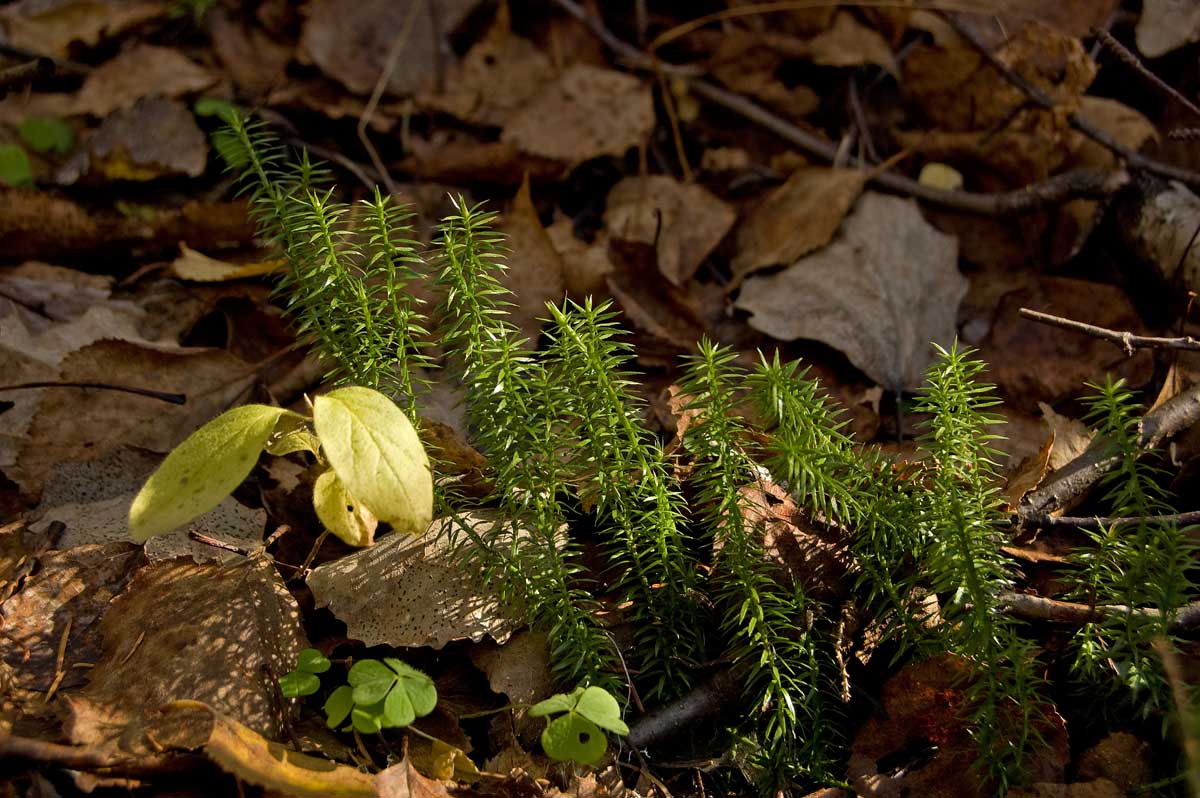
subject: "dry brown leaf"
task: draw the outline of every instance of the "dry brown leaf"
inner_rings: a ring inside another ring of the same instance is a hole
[[[63,731],[75,744],[114,745],[130,753],[145,753],[150,745],[143,729],[165,703],[187,699],[207,702],[212,708],[267,738],[278,739],[283,729],[276,698],[276,679],[291,670],[301,649],[308,645],[299,624],[299,609],[269,560],[250,556],[226,565],[194,563],[184,558],[150,565],[140,570],[102,619],[103,654],[92,670],[89,684],[80,692],[64,695],[71,713]]]
[[[1008,475],[1002,494],[1005,500],[1007,512],[1015,510],[1024,496],[1038,487],[1050,469],[1050,461],[1055,441],[1055,433],[1052,427],[1038,450],[1026,456]]]
[[[511,29],[507,4],[502,4],[489,30],[467,53],[459,64],[450,71],[443,92],[424,96],[420,100],[424,106],[445,112],[472,124],[502,127],[513,112],[529,102],[546,83],[554,80],[555,74],[549,58],[530,41],[514,34]]]
[[[503,130],[501,140],[514,145],[524,152],[573,165],[604,155],[621,156],[629,149],[644,143],[655,125],[654,104],[649,86],[633,76],[613,70],[578,64],[569,67],[553,82],[544,87],[532,101],[511,115]]]
[[[522,630],[502,645],[483,643],[470,649],[471,662],[486,675],[492,692],[504,695],[513,703],[532,704],[549,697],[555,692],[555,683],[551,668],[549,642],[543,633]]]
[[[443,47],[443,40],[477,4],[480,0],[439,0],[438,7],[440,36],[436,36],[429,4],[423,0],[366,0],[349,4],[335,0],[317,0],[310,4],[301,37],[300,55],[357,94],[366,95],[371,93],[386,65],[388,56],[399,37],[404,36],[398,68],[394,69],[387,82],[386,92],[396,95],[410,95],[429,89],[438,68],[438,48]]]
[[[1058,413],[1046,403],[1039,401],[1038,406],[1053,435],[1054,445],[1048,461],[1049,468],[1053,471],[1061,468],[1081,455],[1089,446],[1095,433],[1079,420],[1069,418]]]
[[[781,340],[816,339],[844,352],[852,363],[879,384],[895,392],[919,388],[934,354],[930,341],[947,347],[954,339],[957,306],[967,290],[967,281],[957,270],[957,242],[928,225],[913,201],[869,192],[863,195],[831,244],[807,256],[776,275],[752,277],[745,282],[735,305],[752,313],[749,325]]]
[[[0,20],[8,44],[25,50],[58,58],[71,57],[71,47],[75,42],[88,47],[113,38],[142,23],[161,16],[167,11],[167,4],[163,2],[122,2],[118,0],[66,0],[58,2],[46,2],[42,0],[22,0],[8,5],[0,11]]]
[[[401,762],[382,771],[375,778],[378,798],[450,798],[446,784],[425,777],[418,773],[407,757]]]
[[[737,237],[738,251],[732,262],[734,287],[748,275],[767,266],[792,263],[829,242],[863,189],[864,175],[859,171],[820,167],[800,168],[752,210],[739,227]]]
[[[1066,784],[1062,783],[1038,782],[1029,787],[1013,787],[1006,794],[1006,798],[1127,798],[1128,793],[1106,778],[1092,781]]]
[[[854,67],[871,64],[881,67],[894,76],[899,74],[897,63],[888,43],[880,33],[859,23],[850,12],[839,11],[834,20],[832,28],[808,40],[809,56],[814,63],[825,66],[842,67]]]
[[[119,110],[107,116],[99,127],[55,174],[56,183],[70,185],[89,174],[109,180],[145,181],[175,175],[200,176],[207,165],[208,148],[205,135],[196,122],[191,110],[182,101],[147,97],[139,100],[130,108]]]
[[[607,293],[606,277],[615,269],[609,257],[608,235],[602,231],[598,233],[595,240],[590,244],[575,237],[574,224],[569,218],[560,218],[545,229],[562,261],[564,282],[568,295],[579,302],[589,296],[600,297]]]
[[[764,46],[764,37],[760,34],[738,29],[722,32],[716,48],[709,60],[709,69],[720,82],[733,91],[750,96],[789,118],[800,119],[815,111],[820,105],[820,99],[814,90],[804,85],[788,86],[777,76],[786,56],[772,47]],[[800,45],[798,54],[807,52],[802,43],[796,43]]]
[[[283,268],[286,262],[283,258],[241,263],[233,263],[208,256],[192,249],[185,243],[180,243],[180,256],[170,263],[170,271],[181,279],[196,282],[221,282],[249,278],[274,273]]]
[[[1149,58],[1157,58],[1190,43],[1200,40],[1200,6],[1191,0],[1144,0],[1141,14],[1136,29],[1136,44],[1141,53]]]
[[[530,183],[527,176],[513,201],[512,209],[497,222],[497,229],[507,236],[506,245],[509,251],[506,258],[508,268],[501,278],[502,283],[513,293],[515,305],[510,311],[510,318],[520,329],[531,347],[536,347],[542,327],[541,319],[547,315],[546,302],[560,303],[565,292],[562,262],[558,253],[542,225],[531,198]]]
[[[291,796],[295,798],[377,798],[380,794],[376,776],[362,772],[356,768],[298,752],[266,738],[259,732],[201,701],[182,700],[171,703],[149,719],[147,733],[166,748],[200,749],[216,764],[242,782],[264,788],[268,794]]]
[[[631,242],[610,242],[615,250],[624,250],[623,268],[616,270],[605,278],[608,290],[629,320],[636,328],[677,349],[691,351],[706,329],[691,304],[695,298],[688,292],[668,283],[656,272],[654,250],[648,245]]]
[[[502,642],[521,622],[512,608],[504,607],[479,573],[462,568],[460,551],[453,551],[449,541],[452,519],[437,519],[424,536],[390,535],[375,545],[314,569],[307,579],[318,607],[326,607],[347,626],[347,635],[370,646],[381,645],[440,648],[454,640],[480,640],[486,635]],[[474,512],[462,516],[463,521],[481,529],[502,521],[495,517]]]
[[[102,458],[86,462],[61,462],[53,466],[38,508],[31,516],[30,529],[36,532],[44,530],[51,522],[63,522],[67,527],[58,542],[58,548],[67,549],[78,546],[129,541],[128,514],[130,505],[142,485],[161,461],[161,457],[137,449],[121,448]],[[146,542],[145,549],[150,561],[157,561],[187,555],[198,561],[230,559],[239,555],[190,539],[186,532],[194,531],[249,551],[261,545],[266,519],[266,511],[246,507],[230,496],[215,507],[172,534],[158,536]]]
[[[898,798],[904,795],[944,798],[987,794],[978,769],[972,766],[979,754],[964,717],[969,705],[962,680],[967,676],[967,660],[946,653],[905,667],[884,684],[880,707],[855,734],[848,765],[848,779],[858,795],[874,798]],[[1039,731],[1045,744],[1025,759],[1028,776],[1035,781],[1061,781],[1069,752],[1065,721],[1050,707]],[[880,761],[890,761],[887,771],[880,771]],[[931,746],[934,750],[931,759],[926,753]]]
[[[1136,388],[1145,384],[1152,372],[1153,356],[1145,349],[1128,359],[1118,347],[1092,337],[1050,330],[1042,325],[1019,316],[1019,308],[1025,307],[1113,329],[1144,330],[1143,323],[1128,297],[1116,286],[1069,278],[1050,277],[1041,279],[1036,286],[1011,292],[999,303],[990,335],[980,346],[981,355],[989,363],[991,377],[1018,407],[1032,412],[1039,402],[1055,403],[1064,399],[1077,396],[1085,383],[1103,381],[1106,372],[1125,378]]]
[[[29,115],[60,117],[88,114],[103,118],[115,111],[131,107],[144,97],[158,96],[170,99],[202,91],[210,87],[218,78],[174,49],[140,42],[126,49],[88,74],[79,90],[73,94],[36,94],[27,99],[10,97],[0,103],[0,120],[17,121]]]
[[[140,547],[130,542],[89,545],[64,551],[49,551],[38,557],[38,569],[25,579],[23,589],[0,605],[5,635],[0,636],[0,658],[11,668],[19,686],[25,690],[47,691],[55,680],[58,669],[57,654],[64,632],[69,631],[60,689],[70,689],[86,681],[86,670],[71,667],[76,663],[96,661],[101,653],[99,623],[112,602],[146,560]]]
[[[644,177],[628,177],[618,182],[609,192],[604,220],[611,238],[654,245],[656,249],[658,270],[674,285],[683,286],[689,281],[704,260],[720,242],[732,226],[736,217],[734,209],[700,185],[682,183],[667,175],[655,175]]]
[[[1128,732],[1118,731],[1109,734],[1081,755],[1077,763],[1078,775],[1081,779],[1108,779],[1124,790],[1132,792],[1153,781],[1153,768],[1150,761],[1153,754],[1150,744]]]
[[[110,391],[44,390],[18,461],[20,482],[27,492],[38,492],[43,478],[55,464],[97,459],[121,446],[136,446],[165,454],[199,426],[235,404],[257,377],[253,370],[241,360],[221,350],[149,346],[127,341],[103,340],[78,350],[63,359],[59,376],[63,381],[115,383],[189,395],[186,405],[176,406],[153,399]]]
[[[260,28],[238,19],[225,8],[218,5],[208,13],[206,20],[209,28],[214,53],[220,61],[225,71],[241,89],[253,95],[263,95],[273,88],[282,85],[287,79],[286,68],[293,55],[294,46],[277,41]]]

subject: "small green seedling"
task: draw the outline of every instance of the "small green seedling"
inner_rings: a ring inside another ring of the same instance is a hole
[[[528,712],[531,717],[558,716],[548,720],[541,737],[542,747],[546,754],[555,760],[569,760],[584,765],[592,765],[599,761],[607,749],[607,743],[602,729],[621,735],[628,735],[628,726],[622,721],[618,701],[603,688],[592,686],[587,688],[577,687],[571,694],[557,694],[533,706]]]
[[[19,128],[19,134],[27,146],[36,152],[46,154],[67,155],[74,147],[75,140],[73,128],[66,122],[58,118],[30,116],[25,118]]]
[[[352,546],[371,545],[378,522],[390,523],[398,532],[419,535],[427,529],[433,514],[432,475],[426,454],[409,418],[388,398],[373,390],[354,386],[341,388],[315,398],[312,419],[284,409],[263,405],[247,405],[230,410],[201,427],[171,452],[138,493],[128,513],[131,536],[139,542],[173,530],[215,507],[249,475],[263,450],[277,456],[306,449],[330,467],[317,477],[313,495],[315,513],[328,530]]]
[[[356,662],[351,668],[348,675],[349,684],[338,687],[325,702],[326,721],[329,728],[338,728],[349,715],[354,728],[361,733],[375,733],[384,728],[409,726],[415,719],[431,713],[437,702],[436,686],[429,676],[395,658],[379,660],[367,659]]]
[[[0,145],[0,183],[13,187],[26,186],[34,183],[32,169],[28,157],[24,149],[18,145]]]
[[[279,681],[281,692],[285,698],[295,698],[314,694],[320,689],[320,674],[328,671],[331,665],[330,661],[316,649],[308,648],[300,652],[295,669],[281,677]]]

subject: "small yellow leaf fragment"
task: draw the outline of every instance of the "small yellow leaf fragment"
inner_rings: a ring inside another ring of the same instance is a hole
[[[374,515],[360,502],[347,492],[344,485],[333,470],[327,470],[319,475],[313,486],[313,500],[314,508],[321,523],[332,533],[349,545],[360,547],[368,546],[373,542],[374,534],[378,522]]]
[[[280,408],[263,405],[246,405],[226,412],[201,427],[174,449],[145,483],[129,509],[129,531],[135,541],[142,542],[154,536],[171,531],[213,508],[239,485],[251,471],[281,416],[289,411]]]
[[[347,493],[356,499],[379,520],[390,524],[398,531],[414,535],[423,534],[432,522],[433,501],[432,476],[427,455],[411,422],[394,402],[378,392],[362,387],[345,387],[317,397],[314,403],[313,423],[326,457]]]
[[[938,162],[929,162],[924,165],[919,176],[919,183],[934,188],[949,191],[960,190],[963,185],[963,178],[960,172],[946,164]]]
[[[180,256],[171,263],[170,269],[178,278],[195,282],[221,282],[247,278],[272,273],[281,269],[285,261],[281,259],[274,259],[238,264],[217,259],[191,249],[186,243],[180,242]]]

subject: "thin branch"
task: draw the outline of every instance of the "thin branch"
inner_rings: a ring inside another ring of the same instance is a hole
[[[1130,183],[1130,176],[1122,170],[1110,172],[1081,168],[1014,191],[995,193],[978,193],[937,189],[887,171],[868,176],[870,181],[886,189],[949,208],[984,215],[1014,215],[1033,211],[1078,198],[1102,199],[1113,195]],[[586,25],[593,34],[622,60],[635,68],[689,79],[689,88],[698,96],[742,116],[810,154],[832,163],[838,156],[836,145],[791,123],[750,100],[697,78],[703,72],[694,66],[671,65],[657,60],[618,38],[575,0],[553,0],[559,7]]]
[[[1028,527],[1065,527],[1082,529],[1103,527],[1110,528],[1142,523],[1163,524],[1173,524],[1181,526],[1200,524],[1200,511],[1191,511],[1183,513],[1143,516],[1131,516],[1109,517],[1097,516],[1083,517],[1041,515],[1020,519],[1019,524]]]
[[[1125,160],[1131,167],[1179,181],[1193,187],[1200,187],[1200,173],[1162,162],[1143,155],[1121,143],[1108,133],[1075,112],[1071,112],[1066,115],[1072,127],[1105,147]],[[943,13],[942,16],[954,30],[974,47],[993,69],[1012,85],[1020,90],[1035,104],[1048,111],[1053,111],[1059,107],[1054,99],[1001,61],[977,35],[959,22],[952,14]]]
[[[1190,336],[1176,337],[1162,337],[1138,335],[1128,331],[1113,330],[1022,307],[1019,311],[1019,316],[1047,325],[1085,334],[1111,343],[1123,349],[1128,356],[1132,356],[1137,349],[1148,348],[1200,351],[1200,341]]]
[[[56,70],[55,62],[49,58],[41,57],[8,67],[0,69],[0,97],[13,89],[28,85],[38,80],[52,76]]]
[[[108,390],[128,393],[154,399],[176,405],[185,405],[187,399],[186,394],[162,392],[149,389],[103,383],[59,381],[33,382],[5,385],[0,385],[0,392],[34,389],[55,388],[66,388]]]
[[[1200,117],[1200,108],[1183,94],[1167,83],[1146,67],[1138,56],[1126,47],[1106,30],[1096,28],[1093,33],[1099,43],[1109,50],[1120,60],[1136,72],[1151,85],[1158,89],[1169,97],[1182,105],[1195,115]]]
[[[1158,618],[1162,614],[1157,608],[1131,607],[1124,605],[1093,605],[1064,601],[1011,591],[1003,591],[997,597],[999,605],[1006,612],[1026,619],[1043,620],[1066,624],[1081,625],[1102,621],[1108,618],[1132,615],[1149,618]],[[1169,631],[1174,634],[1184,633],[1200,625],[1200,600],[1183,606],[1176,614]]]

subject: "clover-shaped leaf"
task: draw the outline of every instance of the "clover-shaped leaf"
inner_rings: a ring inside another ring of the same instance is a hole
[[[317,674],[327,672],[331,666],[330,662],[319,650],[312,648],[308,648],[301,651],[297,660],[296,670],[312,674]]]
[[[294,670],[279,678],[280,691],[285,698],[293,698],[315,694],[320,687],[320,680],[315,674],[299,670]]]
[[[354,709],[350,716],[357,730],[370,733],[385,727],[398,727],[410,725],[415,719],[429,714],[437,704],[437,689],[429,676],[395,658],[385,658],[382,662],[377,660],[360,660],[351,668],[348,678]]]
[[[555,760],[570,760],[586,765],[593,764],[603,756],[607,745],[602,729],[623,735],[628,733],[628,728],[621,718],[619,705],[614,697],[601,687],[592,686],[587,688],[578,687],[571,694],[557,694],[537,704],[528,711],[530,716],[539,717],[565,713],[549,721],[541,737],[542,745],[546,754]]]
[[[342,685],[335,690],[326,701],[323,708],[326,714],[326,723],[329,728],[336,728],[341,725],[354,707],[353,690],[349,685]]]

